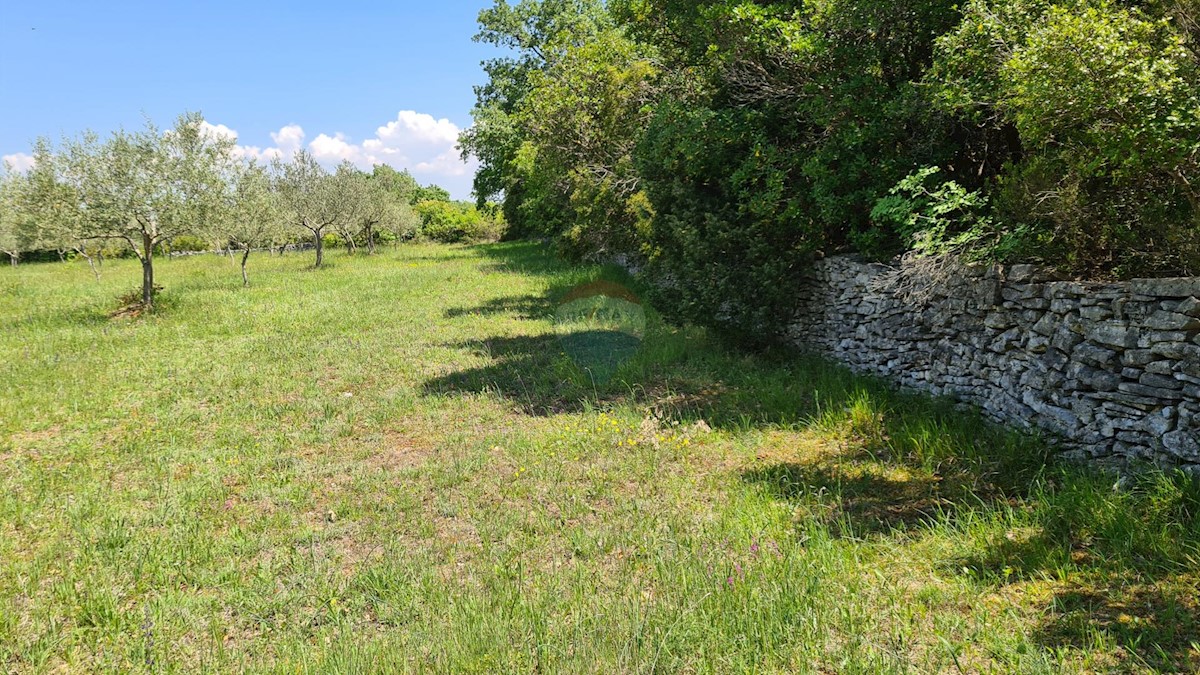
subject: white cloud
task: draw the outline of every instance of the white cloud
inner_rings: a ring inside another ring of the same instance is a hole
[[[400,110],[395,119],[376,128],[374,136],[358,143],[342,132],[320,133],[309,141],[306,132],[299,124],[289,124],[270,134],[271,146],[238,144],[240,137],[237,131],[223,124],[203,123],[202,128],[205,133],[215,137],[227,138],[235,142],[234,155],[240,159],[254,159],[264,163],[276,158],[287,159],[303,148],[307,148],[317,160],[330,167],[347,160],[366,171],[376,164],[386,164],[402,170],[407,168],[421,183],[435,183],[449,190],[455,198],[466,199],[470,197],[471,181],[477,162],[463,162],[456,146],[461,129],[450,120],[411,110]],[[32,166],[33,157],[22,152],[2,157],[17,170],[23,171]]]
[[[35,162],[35,158],[31,155],[19,152],[13,154],[3,155],[0,159],[0,164],[6,168],[10,168],[14,171],[19,172],[24,172],[32,168]]]
[[[474,175],[475,165],[463,162],[459,152],[456,148],[452,148],[427,161],[418,162],[412,169],[414,172],[448,176],[463,176],[469,174]]]
[[[399,169],[408,169],[421,182],[439,184],[448,189],[455,198],[468,199],[471,190],[470,181],[476,166],[475,162],[463,162],[456,146],[460,128],[449,120],[410,110],[398,111],[396,118],[376,128],[374,137],[357,142],[343,132],[320,133],[309,141],[303,128],[292,123],[270,134],[273,146],[237,145],[235,151],[239,157],[268,161],[277,157],[286,159],[302,148],[307,148],[317,160],[330,167],[346,160],[362,169],[369,170],[374,164],[387,164]],[[223,125],[205,124],[211,133],[224,135],[237,139],[237,132]]]
[[[244,146],[236,144],[239,136],[238,132],[223,124],[214,125],[205,120],[201,122],[201,133],[211,138],[222,138],[232,140],[235,144],[233,150],[234,157],[241,160],[254,159],[266,161],[272,158],[275,154],[266,152],[257,146]]]
[[[455,145],[461,130],[446,118],[436,119],[429,115],[410,110],[403,110],[398,113],[397,118],[376,130],[377,139],[387,147],[390,143],[414,143],[438,146]]]
[[[337,133],[332,137],[322,133],[310,142],[308,147],[313,156],[319,161],[330,163],[339,163],[347,160],[368,169],[370,165],[382,162],[372,161],[374,157],[365,153],[362,147],[348,142],[343,134]]]
[[[283,127],[277,132],[272,132],[270,135],[280,152],[288,155],[292,154],[301,148],[305,135],[303,128],[299,125],[295,124],[290,124]]]
[[[284,126],[278,131],[269,133],[275,146],[265,148],[255,145],[244,145],[235,143],[239,138],[238,132],[223,124],[214,125],[206,121],[202,125],[202,130],[210,136],[227,138],[235,142],[233,153],[236,158],[247,160],[251,159],[263,162],[268,162],[273,159],[289,157],[303,147],[305,133],[299,125],[292,124]]]
[[[236,142],[238,136],[237,132],[222,124],[213,125],[206,121],[202,121],[200,127],[201,133],[206,136],[212,138],[228,138]]]
[[[465,176],[473,167],[462,161],[456,148],[460,128],[447,119],[437,119],[430,115],[410,110],[398,112],[397,118],[376,129],[375,137],[356,143],[343,133],[320,134],[308,143],[308,148],[319,161],[333,164],[347,160],[365,170],[376,164],[388,164],[401,169],[407,168],[416,175],[426,175],[430,179]]]

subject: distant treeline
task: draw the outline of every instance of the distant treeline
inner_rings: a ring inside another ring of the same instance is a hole
[[[567,253],[578,256],[640,255],[660,280],[661,306],[681,318],[756,334],[787,313],[793,279],[816,255],[852,251],[877,260],[900,255],[947,255],[1049,264],[1072,276],[1095,278],[1200,273],[1200,3],[1193,0],[852,0],[757,2],[722,0],[524,0],[514,4],[501,1],[481,13],[477,40],[511,49],[511,56],[487,62],[488,82],[479,88],[474,125],[462,134],[462,147],[482,162],[474,184],[480,200],[500,198],[513,234],[555,237]]]
[[[376,244],[422,237],[444,242],[464,242],[498,238],[505,224],[498,207],[451,201],[448,191],[434,185],[420,186],[408,172],[377,164],[369,174],[345,161],[330,172],[304,150],[264,165],[242,159],[230,138],[212,133],[199,114],[185,113],[167,130],[150,123],[136,133],[120,130],[104,138],[90,131],[56,144],[41,138],[35,143],[33,166],[26,172],[6,171],[0,178],[0,248],[15,266],[21,258],[85,257],[96,273],[103,257],[136,256],[143,266],[141,304],[151,307],[155,291],[153,258],[175,251],[240,250],[243,282],[249,284],[245,266],[252,250],[280,249],[304,240],[311,241],[317,267],[322,265],[324,247],[341,245],[374,254]]]

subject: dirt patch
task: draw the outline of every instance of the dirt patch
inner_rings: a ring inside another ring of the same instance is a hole
[[[37,431],[19,431],[10,436],[11,449],[5,450],[3,444],[0,444],[0,467],[14,467],[14,460],[20,457],[36,462],[41,461],[45,452],[51,450],[61,448],[63,440],[61,429],[58,425]]]
[[[438,548],[443,556],[443,561],[435,566],[436,574],[446,582],[466,583],[474,579],[473,571],[475,567],[473,563],[483,552],[483,541],[474,524],[468,519],[457,516],[430,515]]]
[[[433,520],[434,529],[437,537],[443,541],[450,544],[476,546],[482,543],[476,528],[469,520],[455,516],[446,516],[434,515]]]
[[[341,536],[318,543],[315,548],[314,555],[319,559],[327,559],[345,579],[353,576],[368,563],[382,556],[385,549],[382,543],[362,540],[351,533],[346,533]]]
[[[392,430],[384,432],[381,439],[377,442],[365,441],[362,446],[369,454],[364,458],[367,465],[379,469],[396,471],[417,468],[426,463],[434,454],[434,447],[424,440],[402,432]]]
[[[61,436],[61,427],[57,425],[45,429],[36,431],[21,432],[17,432],[11,436],[12,443],[18,449],[26,449],[34,447],[56,439]]]

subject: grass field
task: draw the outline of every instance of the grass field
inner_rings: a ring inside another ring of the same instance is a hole
[[[649,309],[641,347],[604,378],[583,367],[551,319],[573,288],[602,278],[628,284],[616,271],[565,266],[528,243],[475,247],[410,246],[368,258],[332,253],[328,269],[311,271],[309,256],[253,257],[247,290],[229,260],[209,255],[158,263],[164,291],[156,313],[134,319],[109,317],[139,277],[135,261],[108,261],[98,284],[82,262],[0,268],[0,669],[18,672],[815,672],[1173,672],[1200,669],[1200,489],[1181,477],[1154,473],[1114,485],[1114,477],[1048,464],[1046,443],[995,429],[950,404],[902,394],[823,362],[787,352],[750,356],[724,350],[699,331],[669,328]]]

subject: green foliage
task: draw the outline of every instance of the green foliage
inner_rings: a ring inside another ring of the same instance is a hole
[[[0,252],[8,255],[12,264],[16,264],[22,252],[28,249],[24,227],[27,217],[23,204],[24,178],[14,172],[6,171],[0,176]]]
[[[1200,272],[1200,16],[1194,0],[969,0],[774,2],[715,0],[524,1],[512,5],[501,0],[480,15],[480,41],[512,49],[514,56],[487,63],[488,82],[477,89],[476,124],[461,137],[463,151],[482,161],[475,188],[480,200],[501,196],[513,235],[551,237],[572,257],[625,255],[648,259],[651,273],[663,276],[664,309],[681,319],[761,334],[789,313],[788,286],[814,254],[853,251],[880,260],[906,253],[963,253],[979,258],[1050,263],[1073,275],[1097,277]]]
[[[986,198],[978,191],[969,192],[955,181],[931,182],[942,170],[937,167],[926,167],[907,176],[889,191],[889,195],[879,200],[871,212],[871,219],[881,226],[858,235],[857,248],[865,252],[875,252],[892,248],[886,244],[867,238],[893,232],[900,237],[905,248],[923,255],[934,255],[967,251],[977,255],[987,249],[979,244],[991,228],[991,219],[981,214],[987,206]]]
[[[336,229],[339,224],[347,223],[353,216],[352,209],[354,202],[343,198],[340,190],[348,186],[346,175],[347,171],[343,168],[340,176],[332,174],[323,167],[308,152],[298,151],[287,163],[277,158],[272,165],[272,183],[282,217],[299,231],[311,237],[316,253],[314,267],[320,267],[323,262],[323,249],[330,234],[327,230]]]
[[[427,200],[417,204],[415,209],[421,220],[420,234],[431,240],[444,243],[467,243],[498,239],[501,233],[502,222],[490,217],[474,205],[469,203],[434,200]]]
[[[950,2],[923,2],[898,8],[892,3],[852,0],[806,5],[711,2],[688,8],[677,2],[655,0],[626,6],[638,32],[679,62],[668,96],[663,96],[638,148],[638,165],[656,217],[650,228],[654,268],[685,281],[675,292],[683,317],[709,325],[740,329],[748,339],[766,339],[788,318],[793,284],[813,255],[871,242],[876,256],[901,252],[903,236],[889,223],[871,221],[871,207],[903,177],[921,165],[940,163],[952,155],[954,126],[926,104],[912,78],[928,64],[932,54],[932,36],[952,25],[955,14]]]
[[[15,264],[21,253],[65,258],[69,252],[87,259],[99,280],[98,258],[132,253],[143,262],[144,305],[152,304],[154,253],[235,248],[242,250],[242,277],[247,285],[246,264],[251,250],[294,242],[302,236],[314,242],[318,268],[326,240],[354,248],[363,243],[373,254],[375,242],[413,239],[421,221],[410,204],[414,199],[449,202],[449,192],[435,185],[419,186],[408,172],[377,165],[369,175],[345,161],[331,173],[306,151],[299,151],[286,161],[278,157],[267,167],[238,158],[232,139],[209,133],[200,114],[186,113],[167,131],[150,123],[140,132],[117,131],[105,139],[90,131],[64,140],[58,148],[44,138],[33,144],[34,166],[23,174],[8,169],[0,175],[0,252],[8,253]],[[468,237],[489,237],[504,221],[493,215],[469,221]]]
[[[549,173],[555,179],[546,186],[566,210],[567,227],[547,232],[561,235],[563,250],[577,257],[637,250],[638,244],[637,228],[646,204],[634,165],[633,152],[651,111],[647,106],[658,70],[651,64],[649,50],[639,47],[616,29],[604,29],[582,44],[569,46],[551,66],[530,75],[531,90],[520,109],[519,118],[525,122],[526,147],[536,148],[536,168],[528,171]]]
[[[239,166],[230,175],[231,184],[230,204],[225,218],[216,229],[215,238],[225,244],[232,243],[241,248],[266,246],[285,240],[287,236],[287,214],[279,194],[272,183],[272,177],[266,168],[252,163],[245,166]]]
[[[167,252],[198,252],[211,250],[212,244],[204,239],[193,235],[180,235],[163,244]]]
[[[1097,276],[1166,273],[1200,273],[1200,65],[1193,40],[1172,3],[1146,5],[1095,0],[1064,2],[1032,1],[996,3],[978,0],[965,6],[963,23],[939,41],[939,61],[930,77],[942,107],[993,127],[1011,126],[1021,139],[1023,157],[998,175],[997,220],[1033,239],[1016,250],[1040,249],[1042,259],[1070,272]]]
[[[821,242],[821,234],[804,210],[804,203],[786,190],[785,179],[791,159],[771,146],[761,117],[732,110],[718,111],[678,104],[660,106],[638,150],[639,164],[655,214],[646,235],[651,274],[671,281],[655,289],[656,303],[669,316],[719,328],[724,333],[745,342],[761,344],[772,339],[786,312],[791,290],[790,286]]]
[[[222,217],[227,203],[227,175],[233,164],[232,139],[214,136],[205,130],[203,117],[197,113],[184,113],[171,129],[164,130],[149,122],[138,132],[117,131],[105,139],[90,131],[64,141],[58,150],[42,139],[35,146],[35,168],[30,177],[26,203],[41,232],[41,239],[60,249],[69,247],[83,254],[81,242],[99,240],[123,240],[143,264],[142,305],[152,306],[155,291],[153,259],[156,248],[180,235],[203,235]]]
[[[514,23],[492,28],[489,35],[510,35],[523,56],[481,89],[476,128],[465,137],[464,147],[485,161],[480,176],[504,191],[506,212],[518,232],[556,236],[576,256],[617,252],[649,257],[652,269],[676,281],[664,307],[679,318],[740,330],[744,337],[767,336],[787,314],[787,286],[813,253],[852,244],[854,234],[881,226],[869,219],[871,208],[899,180],[919,166],[940,164],[953,154],[952,134],[964,133],[926,103],[915,81],[932,57],[933,37],[953,26],[957,16],[951,2],[928,1],[897,10],[893,3],[853,0],[810,5],[632,0],[616,4],[607,19],[574,24],[574,42],[557,37],[535,49]],[[522,3],[546,12],[552,4]]]
[[[398,201],[412,204],[419,187],[416,181],[407,170],[399,171],[388,165],[375,165],[372,170],[371,177],[375,180]]]
[[[451,201],[449,192],[437,185],[431,184],[427,186],[418,186],[413,189],[410,198],[410,204],[414,205],[428,201],[434,201],[447,202]]]
[[[609,199],[604,181],[574,153],[586,145],[595,161],[597,152],[608,156],[609,137],[592,125],[593,135],[584,138],[578,133],[559,139],[552,137],[551,124],[575,132],[592,120],[589,111],[595,108],[608,109],[611,103],[596,91],[585,93],[571,90],[584,83],[583,72],[563,61],[582,66],[591,60],[601,71],[610,67],[606,58],[594,59],[594,52],[607,50],[612,44],[611,36],[601,44],[589,46],[602,32],[614,28],[601,0],[522,0],[514,4],[500,0],[480,13],[477,41],[513,50],[514,56],[489,60],[483,65],[490,81],[476,89],[475,123],[459,137],[463,154],[476,156],[481,164],[473,182],[478,204],[503,195],[505,220],[513,236],[556,236],[577,224],[571,201],[577,185],[583,188],[577,198],[585,215],[594,215],[594,223],[621,198]],[[621,129],[625,136],[636,134],[637,124]],[[604,77],[597,88],[612,84],[614,78]]]

